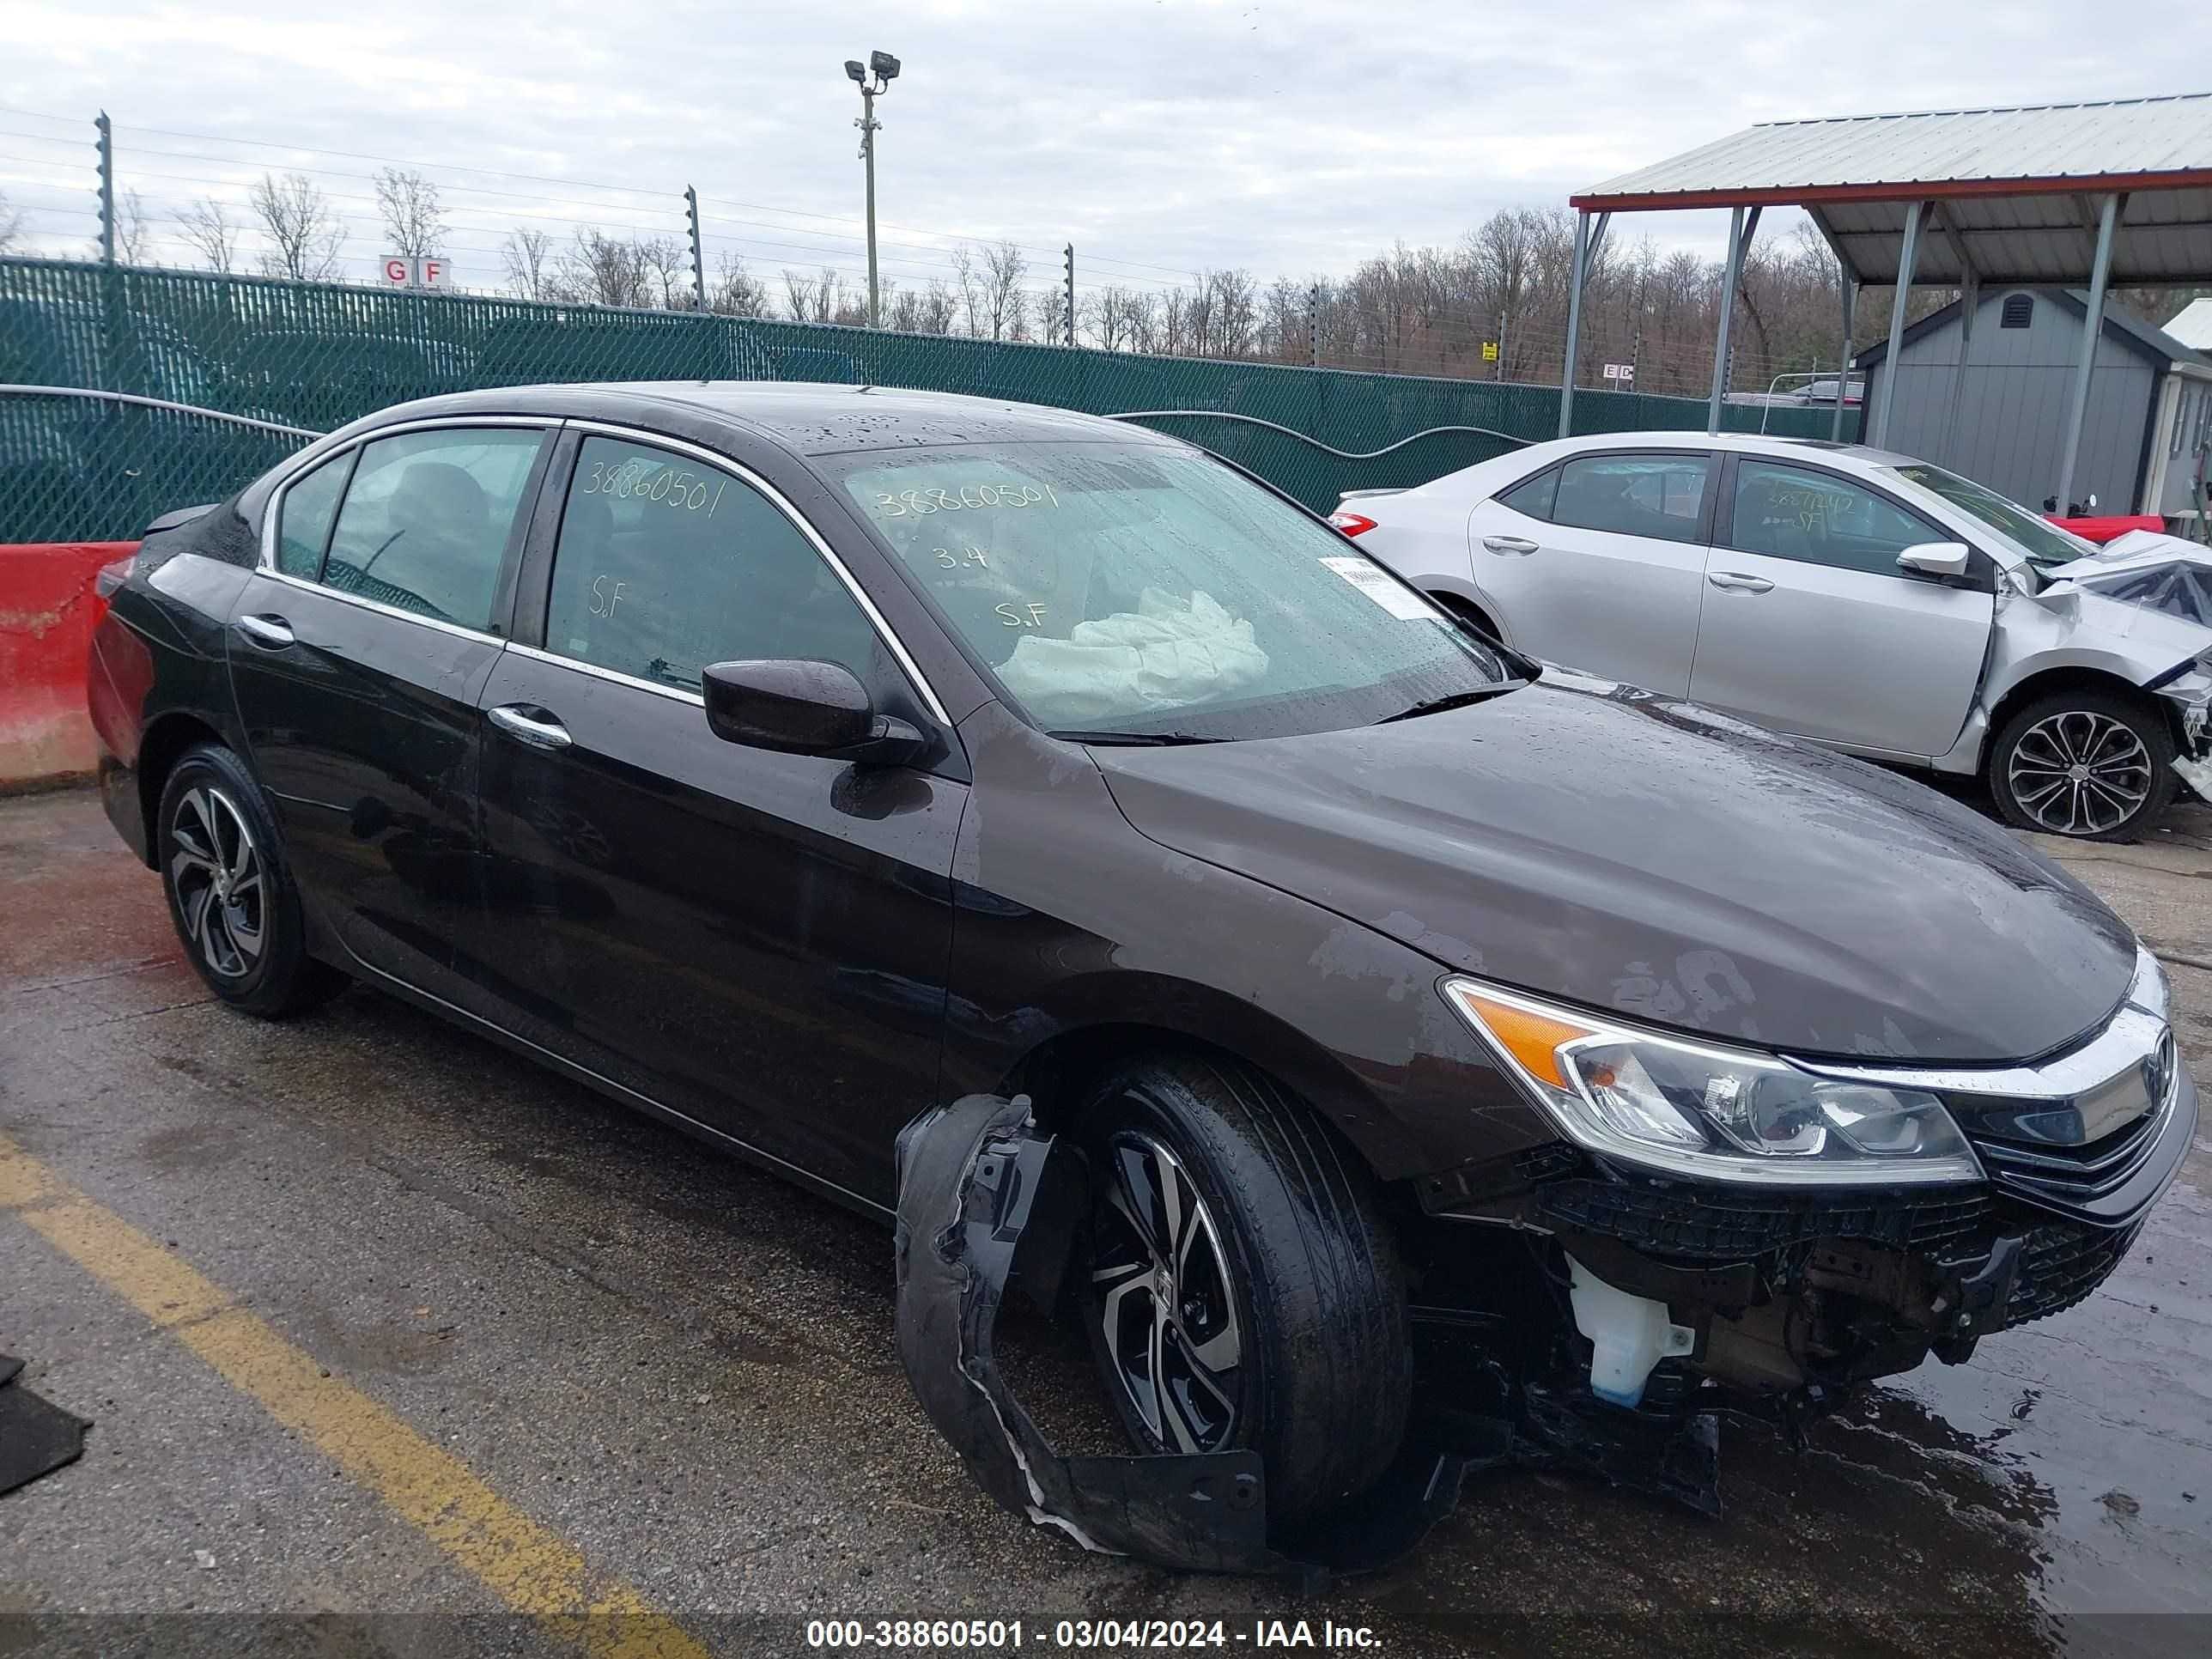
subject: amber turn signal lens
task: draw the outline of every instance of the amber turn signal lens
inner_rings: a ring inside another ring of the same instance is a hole
[[[1571,1086],[1558,1061],[1556,1051],[1561,1044],[1594,1034],[1591,1028],[1566,1023],[1486,995],[1470,987],[1453,987],[1451,994],[1531,1077],[1562,1091]]]

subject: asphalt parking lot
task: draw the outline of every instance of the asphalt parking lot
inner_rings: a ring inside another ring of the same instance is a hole
[[[1222,1619],[1232,1647],[1272,1619],[1365,1628],[1373,1644],[1403,1654],[1862,1652],[2200,1654],[2212,1650],[2212,1146],[2203,1140],[2120,1273],[2088,1303],[1878,1391],[1796,1453],[1762,1428],[1723,1428],[1721,1521],[1549,1474],[1486,1476],[1415,1558],[1389,1575],[1307,1600],[1261,1583],[1185,1578],[1096,1556],[1000,1512],[971,1483],[913,1403],[892,1351],[889,1234],[382,997],[357,989],[292,1025],[266,1026],[215,1007],[177,950],[154,877],[129,860],[88,793],[0,800],[0,1346],[28,1361],[21,1384],[94,1421],[82,1462],[0,1498],[0,1654],[142,1651],[714,1653],[805,1650],[807,1618],[1020,1620],[1034,1648],[1066,1619]],[[2195,808],[2146,845],[2064,849],[2062,859],[2134,923],[2171,965],[2184,1052],[2212,1084],[2212,811]]]

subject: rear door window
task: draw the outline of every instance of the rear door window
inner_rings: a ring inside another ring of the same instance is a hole
[[[416,614],[480,631],[489,629],[498,575],[544,434],[535,428],[457,428],[404,434],[364,445],[337,519],[321,577],[326,586]]]
[[[1744,458],[1737,463],[1728,545],[1735,550],[1899,577],[1897,556],[1908,545],[1957,539],[1887,500],[1862,483],[1836,475]]]
[[[558,654],[660,685],[697,690],[706,665],[731,659],[801,658],[836,663],[878,689],[884,672],[881,641],[849,591],[792,519],[759,492],[732,474],[652,446],[595,435],[582,444],[563,511],[549,596],[544,646]]]
[[[1709,457],[1686,454],[1638,453],[1587,456],[1568,461],[1559,470],[1551,520],[1559,525],[1680,542],[1699,541],[1711,465]]]

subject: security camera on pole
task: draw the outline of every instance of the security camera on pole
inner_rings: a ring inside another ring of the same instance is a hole
[[[844,66],[848,77],[858,85],[864,100],[864,114],[856,124],[864,133],[860,155],[866,165],[866,224],[870,327],[880,327],[876,228],[874,161],[874,135],[880,126],[872,113],[874,99],[887,90],[889,83],[899,75],[901,65],[897,58],[881,51],[873,51],[866,67],[857,60],[847,60]],[[868,78],[872,70],[876,81],[872,86]]]

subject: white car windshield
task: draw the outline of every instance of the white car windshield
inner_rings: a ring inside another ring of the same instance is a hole
[[[2023,554],[2039,565],[2063,563],[2099,553],[2098,546],[2059,528],[2045,517],[1973,482],[1927,463],[1917,462],[1887,469],[1893,477],[1967,514],[2013,542]]]
[[[1458,627],[1419,592],[1319,523],[1219,464],[1164,443],[1026,441],[868,452],[825,462],[863,518],[1024,717],[1050,732],[1131,741],[1201,741],[1278,736],[1365,725],[1518,684],[1522,667]]]

